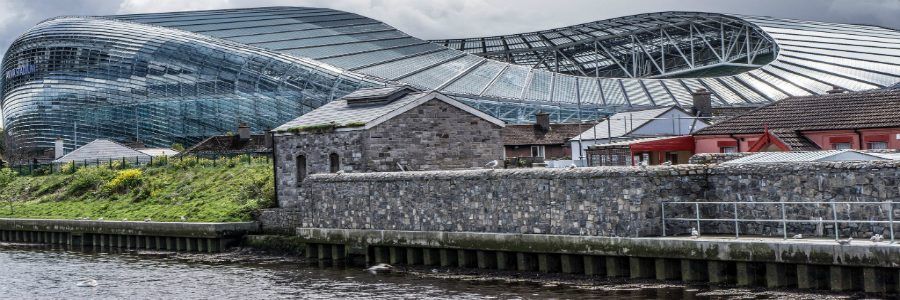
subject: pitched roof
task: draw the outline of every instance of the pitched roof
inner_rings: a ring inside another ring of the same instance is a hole
[[[224,154],[235,153],[269,152],[271,150],[265,142],[265,134],[255,134],[250,136],[250,140],[246,141],[239,141],[236,136],[224,135],[210,137],[200,142],[184,151],[185,154],[210,153]]]
[[[805,162],[828,161],[861,161],[884,160],[889,159],[866,153],[863,153],[851,150],[831,150],[827,151],[795,152],[763,152],[746,156],[725,162],[722,164],[768,163],[791,162]]]
[[[795,131],[900,127],[900,90],[884,89],[867,91],[799,97],[783,99],[747,113],[699,130],[694,135],[746,134],[762,133],[767,126],[770,130]]]
[[[682,110],[678,107],[672,106],[659,108],[643,110],[623,112],[617,113],[589,128],[579,135],[572,138],[572,140],[588,140],[605,139],[609,137],[618,138],[627,136],[644,125],[663,115],[671,110]]]
[[[783,143],[790,148],[790,151],[813,151],[820,150],[819,146],[807,138],[803,135],[796,131],[790,130],[775,130],[770,132]]]
[[[584,129],[592,127],[595,123],[585,124],[576,124],[567,123],[565,124],[550,124],[550,129],[547,131],[540,130],[536,124],[508,125],[502,130],[504,145],[545,145],[564,144],[570,139],[582,132]]]
[[[104,139],[97,139],[76,149],[54,161],[56,163],[65,163],[74,161],[77,162],[115,159],[130,158],[149,159],[150,155],[146,154],[134,149],[112,141]]]
[[[417,92],[408,94],[393,101],[369,105],[347,105],[347,100],[342,98],[328,103],[295,119],[276,128],[275,131],[280,132],[289,131],[295,128],[329,125],[333,125],[338,130],[351,130],[368,129],[422,104],[433,99],[437,99],[484,119],[499,126],[505,126],[503,121],[491,116],[442,94],[435,92]]]

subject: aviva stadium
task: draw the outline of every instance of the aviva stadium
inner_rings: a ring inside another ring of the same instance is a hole
[[[43,155],[61,137],[69,150],[98,138],[141,142],[149,146],[189,145],[209,136],[232,130],[242,122],[257,131],[273,128],[323,104],[362,87],[402,84],[444,92],[507,122],[525,122],[538,110],[550,112],[555,122],[572,122],[624,110],[668,105],[690,106],[692,90],[705,89],[713,94],[713,105],[720,108],[756,106],[792,96],[820,94],[837,87],[855,91],[880,88],[900,82],[900,31],[882,27],[695,12],[658,12],[617,18],[540,31],[496,36],[433,40],[418,39],[375,19],[331,9],[291,7],[260,8],[110,16],[61,16],[41,22],[14,40],[2,61],[2,112],[8,152],[14,160]]]

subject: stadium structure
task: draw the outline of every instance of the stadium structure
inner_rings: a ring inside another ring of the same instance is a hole
[[[323,104],[362,87],[403,84],[427,90],[439,90],[492,115],[513,123],[528,121],[537,110],[551,113],[555,122],[575,122],[625,110],[669,105],[690,106],[691,92],[702,88],[711,91],[715,107],[755,106],[792,96],[820,94],[837,87],[854,91],[881,88],[900,82],[900,31],[883,27],[696,12],[666,12],[635,15],[528,33],[430,41],[413,37],[380,21],[351,13],[321,8],[267,7],[259,8],[106,16],[63,16],[45,20],[15,39],[2,61],[2,109],[8,152],[13,160],[43,155],[61,137],[69,150],[98,138],[141,142],[149,146],[168,146],[174,143],[191,144],[209,136],[226,132],[244,122],[256,131],[273,128]]]

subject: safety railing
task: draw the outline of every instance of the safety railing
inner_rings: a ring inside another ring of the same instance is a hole
[[[753,202],[693,201],[685,202],[661,202],[662,236],[667,236],[666,230],[667,222],[677,221],[682,222],[695,222],[695,228],[700,234],[701,222],[733,222],[735,238],[740,238],[740,223],[780,223],[784,239],[788,239],[788,232],[787,228],[789,223],[828,224],[833,224],[835,241],[840,239],[839,224],[886,224],[889,228],[890,242],[895,243],[894,224],[894,208],[895,202],[891,201],[808,201],[786,202]],[[847,206],[854,205],[884,205],[889,207],[886,220],[865,220],[839,219],[837,208],[838,204]],[[831,219],[820,218],[816,220],[791,219],[787,218],[786,207],[795,205],[823,205],[830,206]],[[781,219],[747,219],[739,218],[738,206],[750,206],[753,205],[779,205],[781,215]],[[701,218],[701,205],[732,205],[734,218]],[[677,217],[671,218],[666,216],[666,207],[685,206],[692,205],[694,218]]]

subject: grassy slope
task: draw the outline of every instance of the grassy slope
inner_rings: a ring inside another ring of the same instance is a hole
[[[4,190],[0,192],[0,217],[73,219],[84,217],[95,219],[102,217],[107,220],[143,220],[148,217],[156,221],[176,221],[185,215],[189,221],[241,221],[252,220],[252,215],[256,210],[274,205],[274,188],[271,166],[263,160],[249,164],[233,159],[229,165],[220,161],[214,167],[209,161],[190,164],[185,163],[143,168],[138,180],[129,185],[111,187],[110,183],[122,171],[93,167],[70,174],[18,177]],[[14,199],[12,212],[6,199]]]

